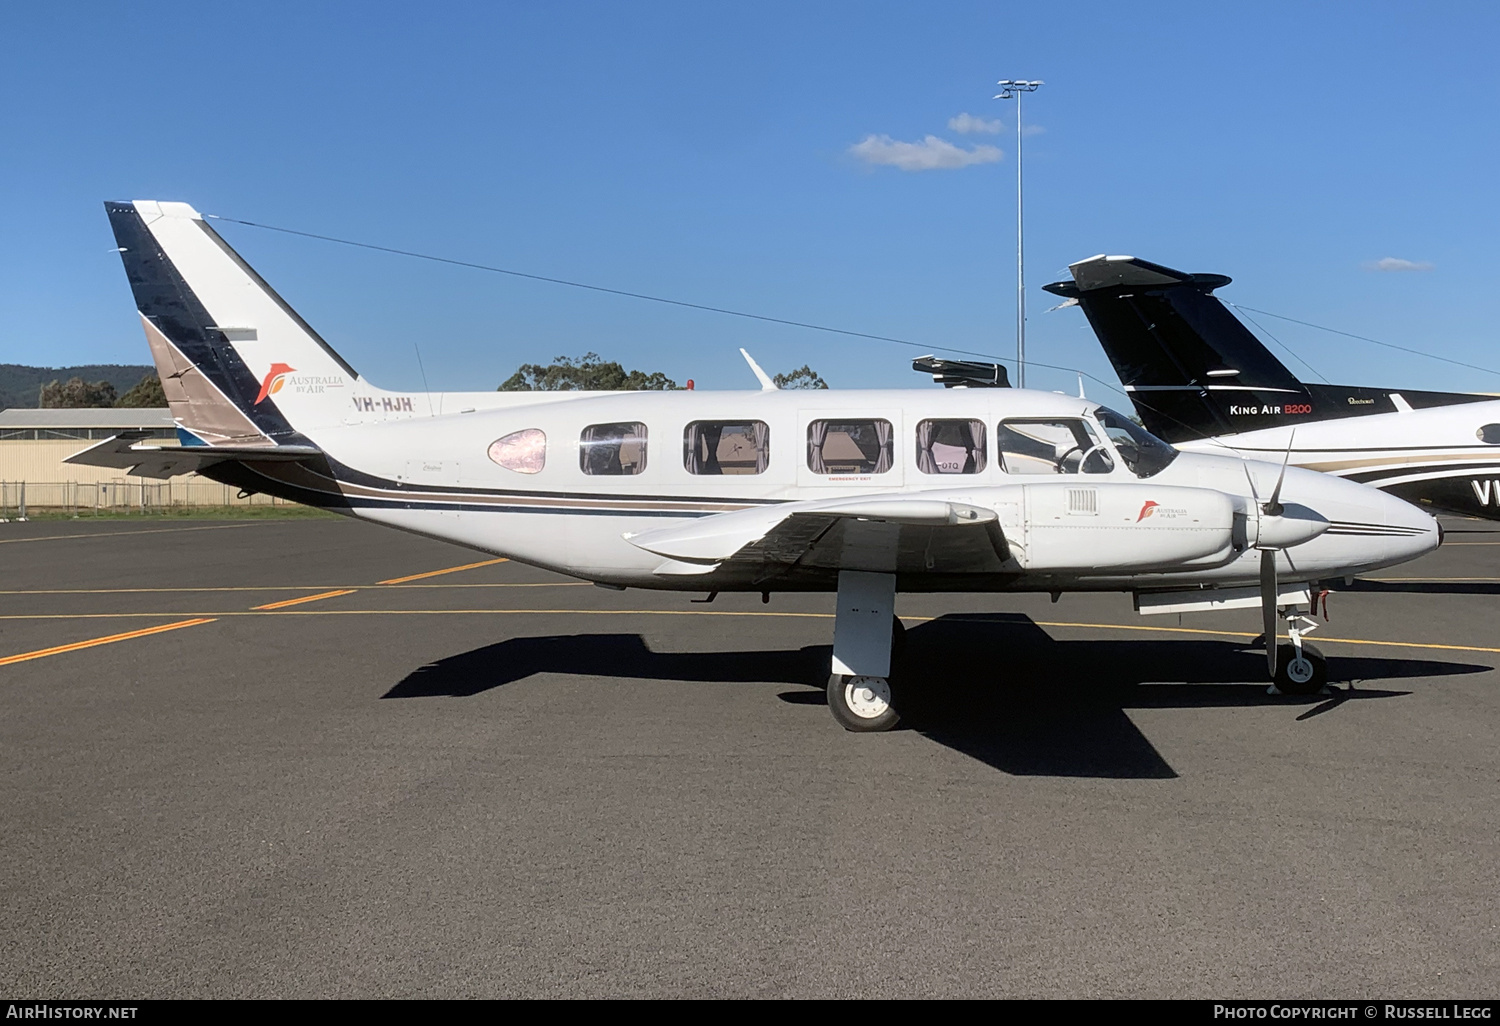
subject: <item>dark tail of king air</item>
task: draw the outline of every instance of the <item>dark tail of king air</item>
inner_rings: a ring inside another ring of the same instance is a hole
[[[1043,286],[1051,293],[1078,301],[1148,430],[1174,443],[1318,421],[1396,412],[1403,401],[1411,410],[1493,400],[1493,396],[1300,382],[1212,293],[1232,280],[1221,274],[1186,273],[1132,257],[1101,255],[1070,265],[1073,280]]]

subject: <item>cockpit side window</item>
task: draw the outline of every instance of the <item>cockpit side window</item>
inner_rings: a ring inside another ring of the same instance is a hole
[[[1485,444],[1500,445],[1500,424],[1487,424],[1482,426],[1476,431],[1476,435],[1479,440]]]
[[[1148,478],[1160,472],[1176,458],[1178,451],[1168,443],[1158,438],[1133,421],[1112,410],[1101,406],[1095,410],[1095,416],[1118,451],[1123,462],[1139,478]]]
[[[1058,418],[1054,419],[1016,419],[1003,421],[997,430],[996,447],[1004,472],[1015,475],[1056,474],[1100,474],[1112,472],[1115,465],[1113,455],[1088,422],[1082,419]]]

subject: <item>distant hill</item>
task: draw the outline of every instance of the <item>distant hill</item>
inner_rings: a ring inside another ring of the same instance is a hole
[[[86,365],[52,368],[10,364],[0,364],[0,408],[37,408],[41,386],[55,380],[65,381],[76,376],[88,382],[107,381],[114,385],[117,393],[122,395],[139,382],[143,376],[155,374],[155,367],[140,365]]]

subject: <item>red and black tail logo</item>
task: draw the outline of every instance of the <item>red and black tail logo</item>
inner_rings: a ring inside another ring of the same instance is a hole
[[[258,405],[268,397],[280,391],[284,384],[284,377],[288,374],[295,372],[295,368],[283,363],[274,363],[263,379],[259,393],[253,405]]]

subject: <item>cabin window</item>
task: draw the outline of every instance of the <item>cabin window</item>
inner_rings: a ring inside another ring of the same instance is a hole
[[[1086,421],[1079,419],[1027,419],[1002,421],[997,431],[996,447],[1004,472],[1014,475],[1108,473],[1114,469],[1114,458]]]
[[[867,420],[814,420],[808,425],[808,469],[821,474],[881,474],[889,471],[893,465],[893,428],[889,421],[882,419]]]
[[[697,475],[750,475],[764,473],[769,463],[769,426],[760,421],[717,422],[699,421],[688,424],[684,436],[684,463],[689,473]]]
[[[524,474],[536,474],[545,467],[546,437],[543,431],[533,428],[511,433],[491,443],[488,450],[489,459],[505,469]]]
[[[584,429],[580,438],[580,466],[585,474],[605,476],[637,475],[645,469],[647,450],[647,428],[642,422],[622,422],[591,425]]]
[[[919,471],[928,474],[978,474],[986,467],[986,429],[983,421],[963,419],[933,419],[921,421],[916,428],[917,464]]]
[[[1500,424],[1488,424],[1482,426],[1477,430],[1476,435],[1480,441],[1486,444],[1500,445]]]

